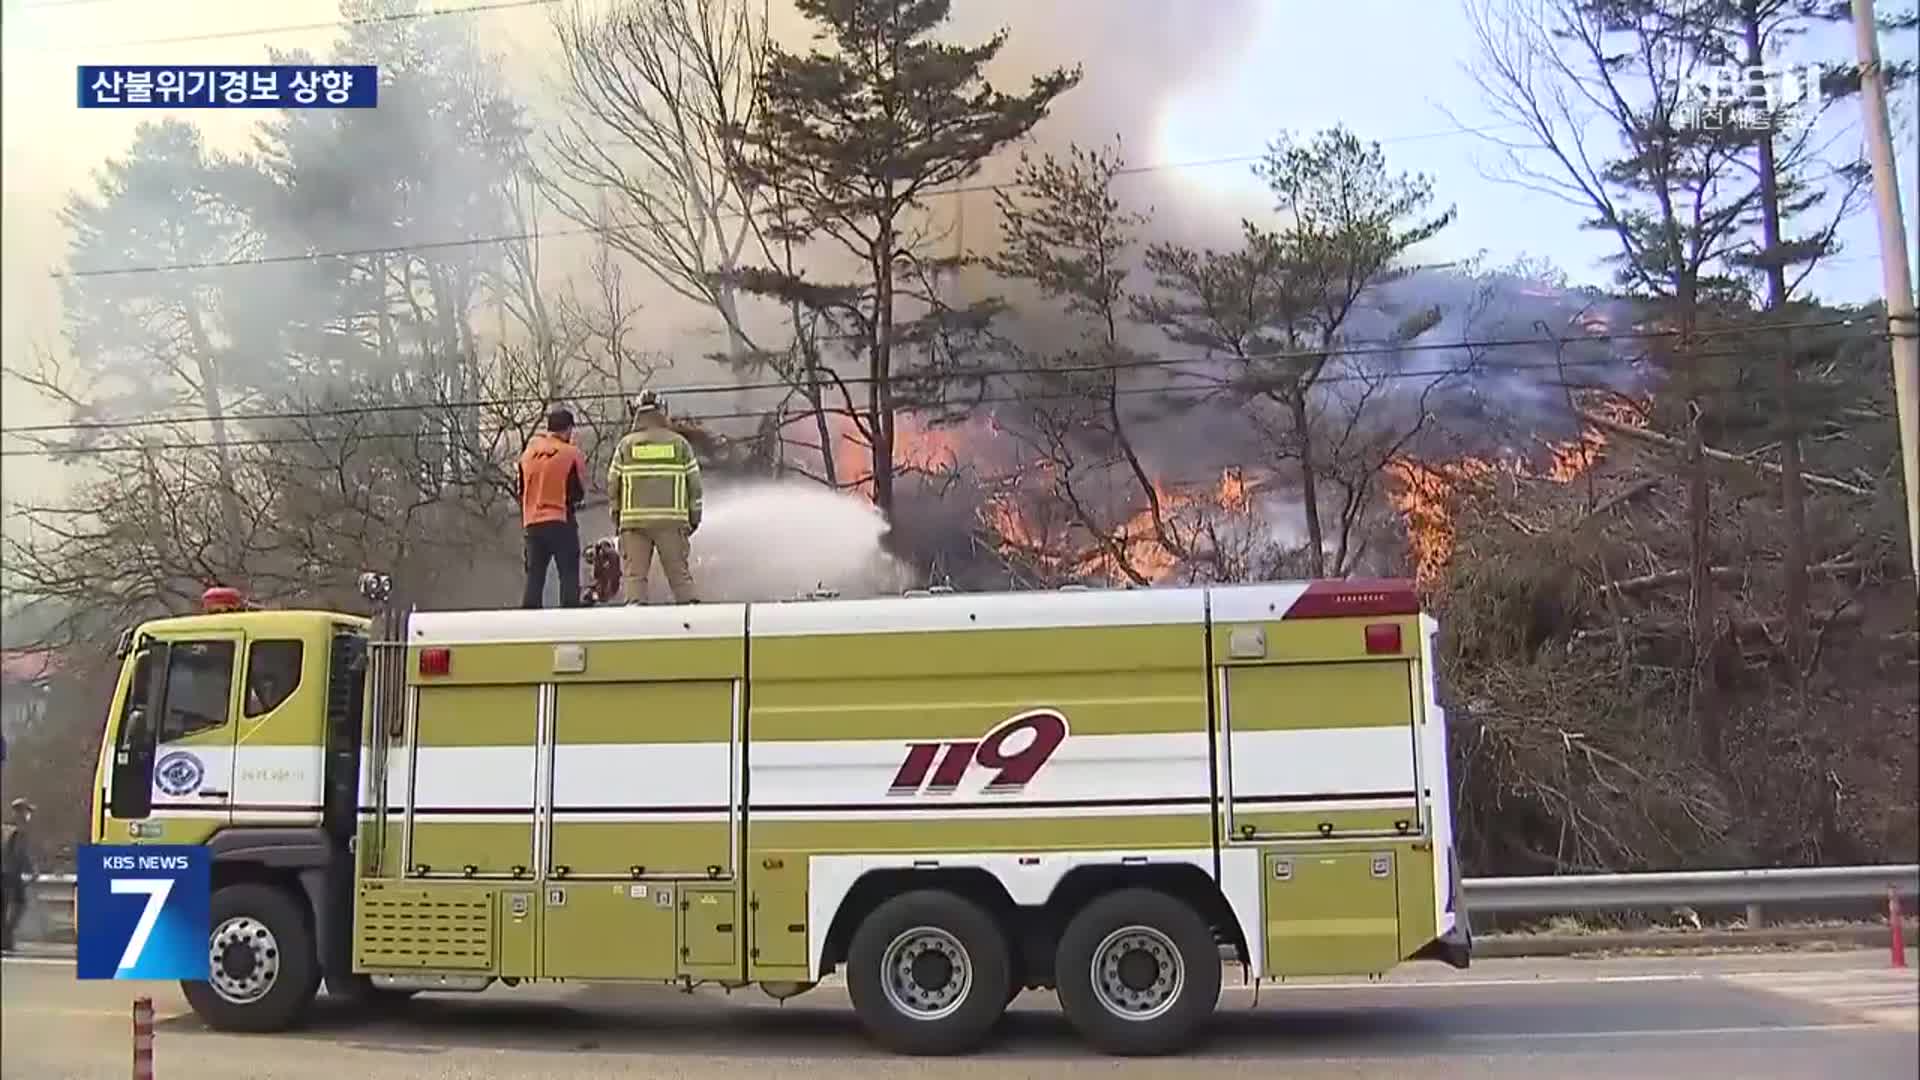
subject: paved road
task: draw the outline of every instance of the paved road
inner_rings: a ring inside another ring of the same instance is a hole
[[[559,985],[422,997],[397,1015],[361,1022],[326,1007],[303,1032],[257,1037],[218,1035],[202,1029],[172,985],[151,986],[156,1008],[156,1076],[166,1080],[395,1080],[399,1078],[750,1077],[946,1078],[1215,1077],[1226,1067],[1306,1077],[1612,1077],[1627,1076],[1912,1078],[1920,1075],[1920,1000],[1913,969],[1891,971],[1883,951],[1614,960],[1488,961],[1463,974],[1430,964],[1412,965],[1382,983],[1326,982],[1252,992],[1230,986],[1208,1045],[1182,1060],[1117,1061],[1083,1051],[1046,994],[1027,993],[1015,1005],[997,1045],[976,1059],[900,1059],[883,1056],[864,1044],[840,989],[828,986],[778,1006],[755,991],[686,995],[658,988]],[[77,982],[67,959],[7,959],[0,999],[0,1077],[117,1078],[128,1075],[131,984]]]

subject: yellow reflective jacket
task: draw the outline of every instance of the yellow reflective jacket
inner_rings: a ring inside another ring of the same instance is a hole
[[[645,425],[623,436],[616,448],[606,477],[618,527],[627,529],[662,524],[682,524],[697,528],[701,518],[702,498],[700,467],[690,443],[678,433],[661,425]]]

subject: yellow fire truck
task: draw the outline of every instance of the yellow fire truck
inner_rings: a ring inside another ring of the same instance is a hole
[[[230,590],[211,590],[205,614],[152,621],[130,631],[98,765],[92,833],[96,843],[205,844],[214,862],[209,980],[183,987],[194,1010],[216,1029],[270,1031],[296,1024],[319,990],[365,1002],[547,979],[753,986],[784,999],[840,972],[862,1025],[879,1044],[901,1053],[961,1053],[980,1046],[1021,988],[1051,988],[1076,1031],[1106,1053],[1166,1053],[1188,1046],[1217,1005],[1226,953],[1253,979],[1381,973],[1413,957],[1466,966],[1470,948],[1453,847],[1444,718],[1434,692],[1433,624],[1404,581],[1343,582],[511,611],[394,611],[381,621],[334,612],[251,610]]]

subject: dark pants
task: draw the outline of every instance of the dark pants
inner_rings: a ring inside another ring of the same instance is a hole
[[[4,883],[0,885],[0,948],[11,950],[17,946],[16,936],[17,928],[25,913],[27,890],[24,878],[9,873]]]
[[[526,553],[526,572],[522,608],[540,608],[549,562],[557,564],[559,583],[560,603],[562,607],[580,607],[580,549],[577,523],[570,522],[548,522],[530,526],[525,529]]]

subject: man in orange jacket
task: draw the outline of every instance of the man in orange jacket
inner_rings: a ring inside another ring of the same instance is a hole
[[[520,457],[522,517],[526,543],[526,573],[522,608],[540,608],[549,562],[557,564],[561,607],[580,607],[580,547],[576,511],[585,494],[585,458],[572,442],[573,416],[569,410],[557,406],[547,414],[547,431],[536,434]]]

